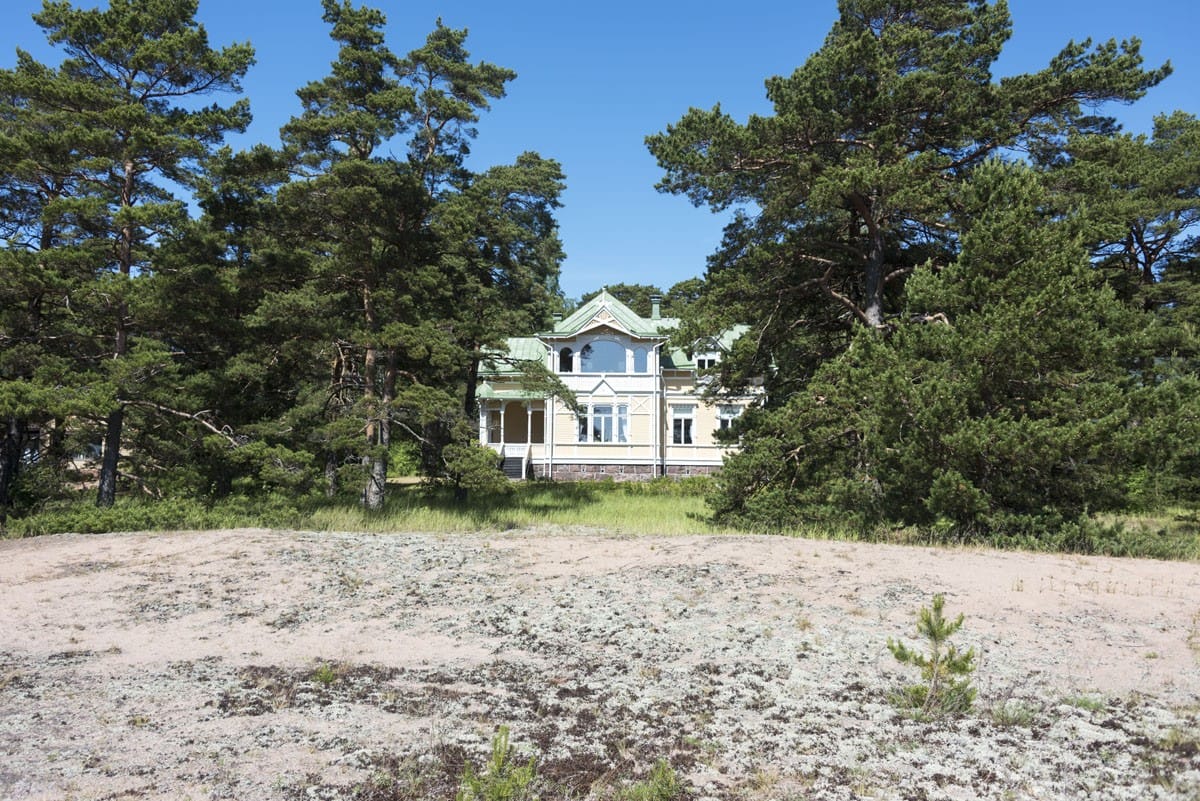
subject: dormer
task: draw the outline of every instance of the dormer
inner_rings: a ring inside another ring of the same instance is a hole
[[[691,349],[693,363],[697,371],[709,370],[715,368],[721,361],[725,353],[725,349],[720,341],[711,337],[704,337],[695,341]]]
[[[577,373],[588,374],[646,374],[654,369],[652,354],[656,346],[666,341],[666,332],[676,322],[662,318],[648,319],[639,316],[617,298],[603,290],[565,319],[556,321],[553,329],[537,335],[550,349],[552,369],[561,374]]]

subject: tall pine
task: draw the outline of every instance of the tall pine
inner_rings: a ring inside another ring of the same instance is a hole
[[[70,298],[78,314],[87,314],[88,344],[74,351],[84,371],[95,375],[89,385],[91,411],[102,419],[102,455],[97,504],[111,506],[116,494],[127,416],[131,406],[151,416],[159,412],[188,414],[152,397],[154,378],[173,369],[171,348],[162,338],[142,337],[138,317],[140,287],[156,268],[155,251],[187,221],[186,205],[173,193],[195,181],[200,163],[228,132],[244,130],[250,118],[246,100],[227,106],[199,104],[199,100],[216,93],[240,91],[239,81],[254,59],[248,43],[212,49],[203,26],[195,21],[196,0],[113,0],[105,9],[77,9],[67,2],[47,2],[34,19],[66,56],[58,69],[48,69],[22,53],[17,67],[7,79],[22,99],[21,113],[38,128],[58,130],[71,141],[62,154],[70,161],[48,164],[42,186],[62,167],[69,169],[70,186],[41,213],[51,246],[89,249],[88,277]]]

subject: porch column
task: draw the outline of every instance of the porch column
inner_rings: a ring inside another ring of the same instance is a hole
[[[506,403],[500,401],[500,443],[503,447],[505,443],[505,421]]]
[[[483,401],[479,403],[479,435],[481,444],[488,444],[489,440],[488,424],[488,401]]]
[[[525,406],[527,413],[527,434],[526,441],[527,445],[532,445],[532,401],[525,401]]]

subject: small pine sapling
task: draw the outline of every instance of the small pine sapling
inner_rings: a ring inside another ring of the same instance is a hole
[[[975,668],[975,653],[973,647],[961,653],[948,640],[961,628],[964,618],[962,614],[952,621],[943,616],[944,595],[938,594],[933,597],[932,608],[922,607],[918,614],[917,634],[925,640],[928,646],[928,653],[922,653],[908,648],[904,643],[888,640],[887,647],[899,662],[920,668],[924,684],[908,686],[894,698],[898,705],[914,710],[922,717],[929,718],[964,714],[970,709],[977,692],[968,679]]]
[[[509,744],[509,730],[507,726],[500,726],[492,741],[492,755],[483,773],[479,773],[468,763],[464,768],[456,801],[537,801],[538,797],[533,788],[536,772],[533,758],[526,765],[514,765]]]

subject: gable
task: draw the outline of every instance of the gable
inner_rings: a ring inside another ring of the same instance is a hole
[[[571,338],[599,327],[607,327],[626,335],[636,338],[661,340],[666,338],[663,332],[666,323],[674,324],[674,320],[642,318],[626,305],[603,289],[599,294],[590,300],[565,319],[557,323],[551,331],[540,333],[541,338],[556,339]]]

